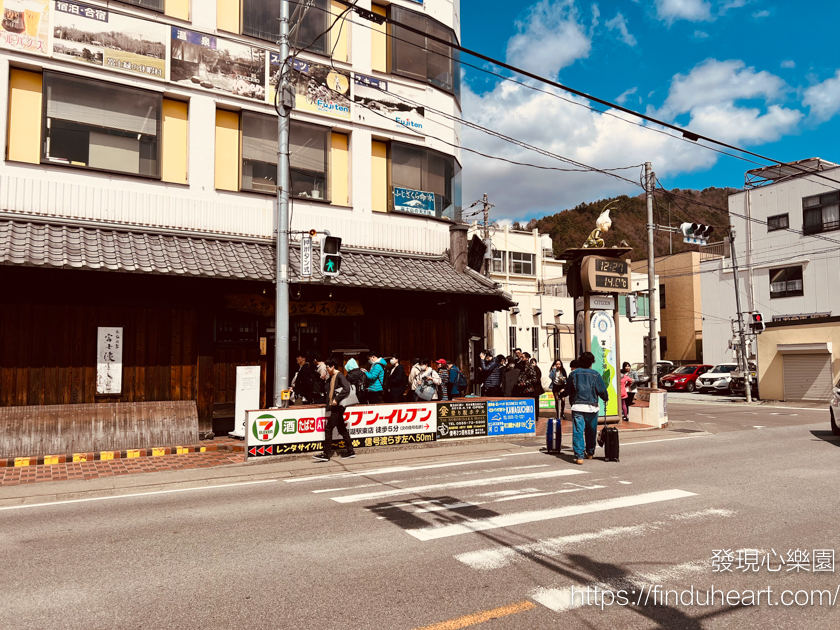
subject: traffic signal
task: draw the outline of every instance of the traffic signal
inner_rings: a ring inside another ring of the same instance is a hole
[[[324,276],[338,276],[341,265],[341,253],[340,251],[342,238],[330,236],[325,236],[321,241],[321,254],[320,258],[321,264],[321,274]]]
[[[764,319],[762,314],[757,312],[751,313],[750,325],[750,329],[752,333],[759,334],[765,330],[765,324]]]
[[[708,238],[714,230],[713,226],[708,226],[703,224],[691,223],[682,223],[680,226],[680,231],[684,237],[684,243],[702,245],[706,245]]]

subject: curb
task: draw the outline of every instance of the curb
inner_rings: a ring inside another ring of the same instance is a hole
[[[22,457],[0,458],[0,468],[5,468],[72,463],[78,463],[127,459],[210,452],[244,452],[244,445],[212,445],[208,446],[191,446],[151,447],[136,449],[114,450],[30,457]]]

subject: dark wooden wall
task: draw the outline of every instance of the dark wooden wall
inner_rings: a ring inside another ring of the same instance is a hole
[[[455,324],[454,318],[421,316],[389,317],[387,313],[373,318],[368,325],[368,336],[366,340],[380,356],[396,356],[405,361],[411,361],[419,357],[426,357],[433,361],[442,358],[452,361],[456,359]]]

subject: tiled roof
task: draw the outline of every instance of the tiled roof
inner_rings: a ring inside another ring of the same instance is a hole
[[[101,270],[270,281],[275,279],[275,247],[273,243],[244,242],[205,237],[152,234],[140,231],[39,223],[27,221],[0,220],[0,264]],[[473,272],[459,273],[444,257],[414,256],[344,249],[342,253],[341,274],[330,280],[331,285],[430,292],[459,293],[503,297],[502,293],[493,283]],[[290,250],[290,275],[294,279],[298,274],[300,250],[294,245]],[[314,248],[314,281],[320,281],[318,248]]]

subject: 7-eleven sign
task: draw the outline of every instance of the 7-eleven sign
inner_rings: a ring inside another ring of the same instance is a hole
[[[253,425],[253,429],[252,431],[256,439],[263,442],[267,442],[273,440],[277,435],[279,431],[279,422],[272,414],[263,414],[257,418]]]

